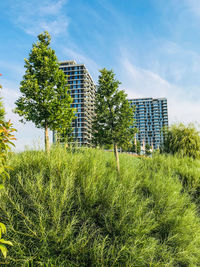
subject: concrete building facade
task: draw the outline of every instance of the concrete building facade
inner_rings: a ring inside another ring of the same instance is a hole
[[[130,106],[134,106],[134,110],[135,126],[131,126],[137,128],[138,132],[136,135],[136,139],[140,141],[142,147],[146,146],[144,144],[148,144],[154,149],[158,149],[162,145],[163,141],[163,129],[168,126],[168,115],[167,98],[143,98],[139,99],[129,99]]]
[[[88,71],[84,64],[77,64],[76,61],[62,61],[59,68],[63,70],[67,77],[68,83],[70,90],[70,94],[73,100],[72,107],[77,109],[76,118],[73,122],[72,126],[73,130],[73,138],[74,142],[76,142],[78,146],[87,146],[91,144],[91,140],[92,122],[94,115],[94,106],[96,87],[91,76]]]

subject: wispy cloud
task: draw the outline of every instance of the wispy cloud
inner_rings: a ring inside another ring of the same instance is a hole
[[[168,103],[169,117],[170,123],[178,121],[186,122],[197,121],[199,120],[200,108],[199,102],[192,99],[190,97],[182,88],[176,85],[169,82],[150,70],[140,68],[134,65],[130,60],[126,58],[122,58],[121,61],[122,70],[119,73],[122,82],[122,86],[128,94],[129,98],[154,97],[156,98],[161,97],[165,97],[168,99]]]
[[[12,75],[16,76],[18,79],[18,77],[22,77],[23,73],[24,75],[24,70],[23,66],[18,63],[13,61],[11,62],[6,61],[4,60],[0,60],[0,68],[2,73],[2,69],[4,73],[5,72],[4,74],[3,72],[3,78],[6,77],[7,73],[6,75],[7,72],[12,73]]]
[[[157,40],[154,44],[155,51],[149,51],[148,56],[147,54],[148,67],[165,79],[170,82],[182,86],[187,91],[187,86],[194,87],[195,85],[200,86],[200,77],[199,75],[200,71],[200,67],[199,63],[200,59],[200,54],[196,52],[191,49],[186,48],[174,42],[163,39],[164,40]]]
[[[18,130],[17,131],[14,136],[18,139],[14,142],[16,146],[15,149],[17,151],[23,151],[25,147],[34,148],[38,148],[39,145],[42,149],[44,146],[43,138],[44,134],[42,129],[37,129],[33,123],[29,122],[28,121],[25,125],[18,120],[22,119],[16,114],[12,112],[15,107],[15,102],[20,95],[20,94],[16,89],[18,85],[17,84],[13,84],[5,79],[1,79],[1,84],[3,85],[3,89],[0,95],[3,99],[3,103],[5,108],[6,114],[6,119],[11,121],[13,123],[13,127]],[[52,136],[50,132],[50,139],[52,142]]]
[[[125,69],[129,69],[127,77],[127,81],[137,76],[134,85],[137,89],[137,83],[143,80],[143,76],[147,77],[143,82],[143,86],[140,90],[140,94],[145,89],[145,93],[153,91],[157,96],[161,95],[159,90],[160,84],[165,83],[165,89],[172,85],[177,89],[173,92],[180,92],[180,99],[189,98],[194,101],[198,101],[200,104],[199,86],[200,88],[200,67],[199,63],[200,59],[200,54],[181,45],[163,38],[161,39],[151,40],[151,44],[140,49],[136,53],[130,49],[123,43],[121,43],[120,58]],[[121,72],[125,72],[122,67]],[[166,93],[165,92],[162,88],[162,93]],[[154,82],[152,83],[152,78]]]
[[[62,48],[62,53],[65,58],[62,59],[65,60],[74,60],[78,63],[80,63],[85,64],[94,79],[98,78],[97,77],[98,71],[100,68],[100,67],[94,60],[87,56],[83,53],[78,51],[77,49],[73,48],[73,49],[65,47]]]
[[[12,7],[12,12],[11,16],[14,18],[13,21],[16,25],[27,33],[35,36],[40,32],[45,30],[49,31],[53,35],[57,35],[61,33],[66,32],[69,22],[68,16],[66,14],[63,10],[67,2],[66,0],[54,0],[32,1],[27,1],[21,0],[19,4],[18,0]]]

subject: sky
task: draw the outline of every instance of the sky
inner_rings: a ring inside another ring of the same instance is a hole
[[[0,71],[0,83],[4,87],[1,94],[3,98],[8,120],[10,118],[17,131],[16,151],[21,151],[28,148],[38,149],[43,147],[44,134],[42,129],[38,129],[30,122],[23,124],[19,121],[19,117],[13,113],[16,99],[20,96],[20,85],[25,71],[24,66],[24,58],[28,58],[33,43],[37,42],[37,36],[46,29],[52,36],[51,46],[55,51],[59,61],[66,60],[74,60],[78,63],[82,63],[86,65],[96,84],[98,80],[99,70],[103,68],[112,69],[121,83],[120,89],[124,89],[129,98],[151,97],[155,98],[166,97],[168,102],[169,123],[184,122],[182,123],[199,122],[200,108],[200,23],[200,0],[87,0],[7,0],[0,2]]]

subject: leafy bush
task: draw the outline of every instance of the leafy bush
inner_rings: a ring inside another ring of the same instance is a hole
[[[116,171],[113,153],[87,149],[78,151],[74,153],[68,152],[58,147],[47,156],[44,152],[27,151],[16,155],[11,158],[10,165],[14,166],[10,173],[10,178],[7,182],[6,191],[0,197],[0,215],[7,224],[8,235],[14,244],[7,259],[8,266],[141,266],[200,266],[200,223],[195,204],[191,200],[187,192],[183,192],[183,187],[178,176],[163,166],[164,156],[156,156],[152,159],[136,159],[128,155],[121,155],[121,170],[119,175]]]
[[[175,124],[170,127],[167,132],[164,143],[163,151],[169,153],[174,154],[178,153],[179,155],[193,157],[194,159],[196,158],[200,158],[200,137],[199,133],[193,124],[190,124],[187,126],[181,123],[179,124]]]
[[[13,128],[11,121],[6,122],[4,121],[0,121],[0,177],[6,178],[4,177],[9,176],[6,170],[8,167],[7,165],[6,167],[7,153],[9,149],[10,151],[10,145],[14,146],[14,144],[12,141],[16,139],[13,134],[13,132],[17,131]]]
[[[0,97],[0,179],[4,179],[7,175],[8,178],[9,176],[6,170],[7,168],[8,170],[8,166],[6,166],[7,155],[7,151],[10,149],[10,145],[15,145],[10,141],[15,139],[13,135],[14,130],[12,126],[11,122],[5,122],[4,118],[5,114],[5,111]],[[12,245],[12,243],[2,238],[2,234],[6,234],[6,228],[4,224],[0,222],[0,249],[5,259],[7,255],[7,249],[5,245],[5,244],[10,245]],[[4,188],[3,184],[0,184],[0,191]],[[1,86],[0,84],[0,88],[2,88]]]

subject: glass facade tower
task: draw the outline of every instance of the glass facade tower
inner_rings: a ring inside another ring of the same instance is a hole
[[[80,146],[91,145],[91,138],[92,122],[94,114],[94,106],[96,87],[93,81],[91,76],[86,68],[84,64],[78,64],[74,61],[62,61],[59,68],[63,70],[67,77],[68,83],[70,90],[70,94],[73,100],[72,107],[77,109],[76,115],[76,119],[72,122],[73,134],[73,140]]]
[[[138,133],[136,135],[137,141],[138,139],[143,146],[148,143],[153,149],[158,149],[163,142],[163,129],[168,126],[168,116],[167,99],[165,98],[159,98],[155,99],[151,98],[143,98],[139,99],[130,99],[128,100],[131,106],[134,106],[134,112],[135,126],[131,126],[136,128],[138,129]]]

